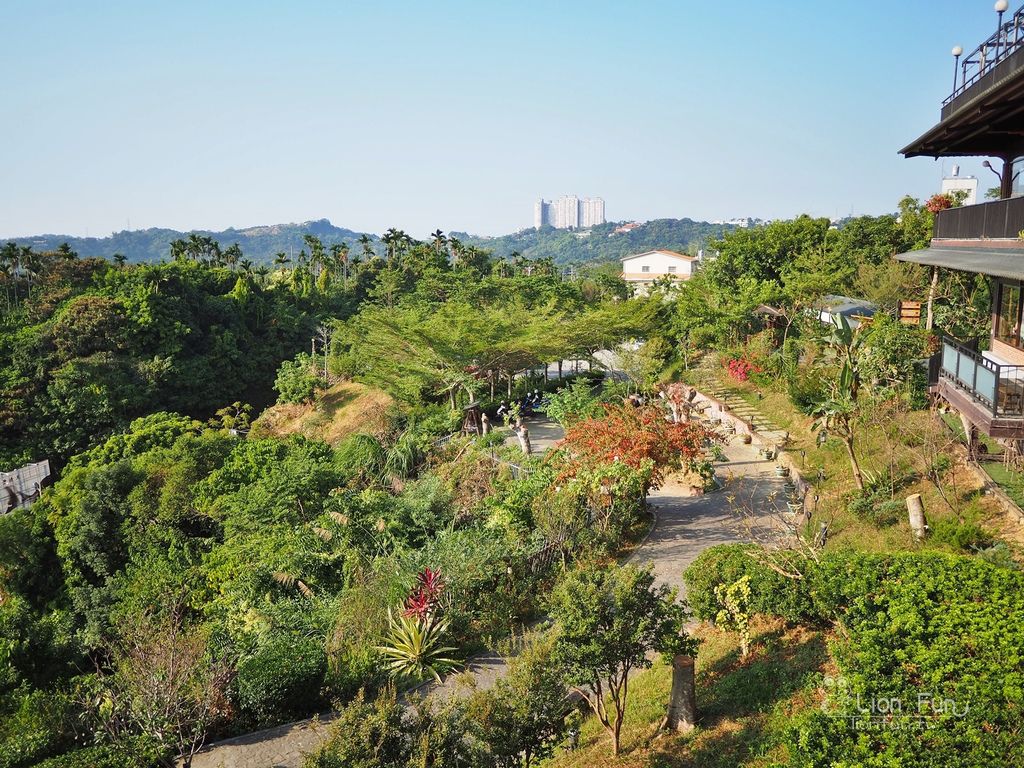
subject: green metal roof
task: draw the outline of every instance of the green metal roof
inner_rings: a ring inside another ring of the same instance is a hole
[[[962,271],[1020,280],[1024,280],[1024,249],[1018,248],[933,246],[928,248],[895,255],[896,260]]]

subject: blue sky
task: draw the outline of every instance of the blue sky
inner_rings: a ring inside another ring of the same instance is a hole
[[[130,227],[227,228],[328,217],[337,225],[377,232],[394,225],[420,237],[435,228],[496,235],[532,225],[532,200],[569,193],[605,197],[609,219],[772,217],[885,212],[905,193],[926,197],[938,188],[943,164],[929,159],[904,160],[896,151],[936,122],[941,101],[952,87],[952,45],[972,49],[997,26],[990,0],[922,0],[591,2],[283,2],[190,2],[0,0],[0,100],[0,236],[52,233],[103,235]],[[962,164],[990,185],[978,160]]]

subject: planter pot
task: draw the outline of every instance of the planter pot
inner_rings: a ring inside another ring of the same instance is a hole
[[[787,506],[789,512],[795,515],[801,513],[803,510],[803,503],[799,501],[788,501]]]
[[[775,468],[775,472],[777,477],[782,478],[789,477],[790,473],[789,468],[778,464]]]
[[[787,495],[791,496],[795,493],[796,489],[795,484],[791,480],[787,480],[787,481],[784,485],[784,491]]]

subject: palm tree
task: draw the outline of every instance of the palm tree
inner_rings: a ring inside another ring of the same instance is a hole
[[[117,265],[119,269],[123,268],[128,258],[123,254],[119,253],[115,253],[112,258]]]
[[[444,245],[447,243],[447,239],[444,234],[440,229],[435,230],[431,235],[436,252],[440,253]]]
[[[330,245],[330,249],[334,264],[335,269],[340,269],[342,276],[344,285],[347,285],[348,273],[348,262],[349,246],[343,242]]]
[[[389,262],[393,260],[400,242],[402,233],[394,228],[389,228],[381,238],[386,247],[386,258]]]
[[[458,238],[452,237],[449,240],[449,244],[452,264],[457,265],[464,252],[464,247],[461,241]]]
[[[222,255],[222,260],[227,266],[233,270],[240,261],[242,257],[242,251],[238,243],[235,243],[225,249]]]
[[[275,255],[274,264],[278,269],[284,269],[291,261],[290,257],[283,251],[279,252]]]
[[[361,243],[363,256],[367,258],[371,258],[375,256],[375,253],[372,247],[372,242],[369,236],[364,234],[359,237],[358,242]]]
[[[267,280],[270,273],[269,267],[265,265],[260,265],[256,270],[256,274],[259,278],[259,283],[261,287],[265,287],[267,284]]]

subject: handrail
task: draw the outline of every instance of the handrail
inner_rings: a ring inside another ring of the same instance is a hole
[[[995,416],[1024,417],[1024,365],[1010,365],[997,363],[981,354],[964,346],[946,336],[942,341],[940,376],[952,381],[957,387],[970,395],[973,400],[983,405]]]
[[[974,50],[966,56],[960,67],[960,85],[957,87],[957,78],[954,78],[954,89],[951,95],[943,101],[943,107],[947,106],[1000,63],[1024,45],[1024,5],[1008,21],[1000,25],[996,32]],[[972,74],[968,78],[968,69],[972,69]]]

